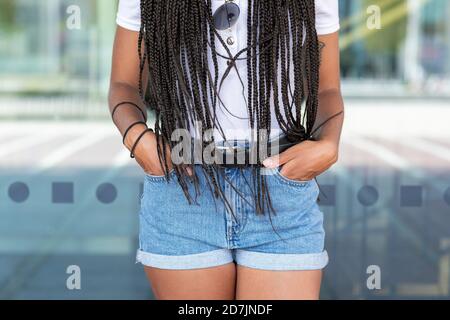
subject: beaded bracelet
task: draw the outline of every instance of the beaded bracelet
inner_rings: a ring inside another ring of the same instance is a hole
[[[146,115],[142,109],[136,104],[132,102],[126,101],[122,102],[121,102],[114,106],[114,107],[111,113],[111,116],[114,120],[114,115],[118,107],[119,107],[123,105],[130,105],[136,107],[141,113],[145,121],[147,121],[147,119]]]
[[[134,151],[138,143],[144,134],[149,131],[154,131],[150,128],[146,128],[138,137],[134,143],[132,148],[130,152],[130,157],[132,158],[136,157],[134,155]]]
[[[142,121],[137,121],[133,123],[125,130],[123,137],[122,143],[125,144],[125,140],[128,133],[130,129],[134,126],[138,124],[142,124],[147,125],[146,122]]]

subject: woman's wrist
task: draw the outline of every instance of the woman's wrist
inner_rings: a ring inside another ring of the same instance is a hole
[[[138,125],[134,125],[128,132],[124,140],[124,144],[128,150],[131,150],[136,140],[143,131],[147,129],[147,126],[144,124],[136,124]]]
[[[329,157],[337,159],[338,155],[339,146],[339,142],[332,138],[326,137],[322,137],[318,139],[317,142],[321,144],[325,151],[325,154],[329,155]]]

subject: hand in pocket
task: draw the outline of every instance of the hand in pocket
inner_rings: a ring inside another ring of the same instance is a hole
[[[141,138],[134,149],[134,153],[135,159],[144,171],[146,173],[157,176],[164,176],[164,170],[161,166],[158,155],[157,144],[157,137],[154,132],[148,131]],[[147,128],[145,126],[134,126],[127,135],[125,142],[125,144],[130,151],[139,135]],[[166,157],[169,170],[173,168],[171,160],[170,146],[166,143]],[[159,141],[162,145],[161,139],[160,137]]]

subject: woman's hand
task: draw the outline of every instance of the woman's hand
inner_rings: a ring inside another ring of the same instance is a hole
[[[135,158],[138,163],[146,173],[153,175],[160,176],[164,176],[164,170],[161,166],[158,155],[157,146],[157,139],[155,133],[150,131],[145,133],[139,141],[134,151]],[[142,124],[132,127],[128,133],[125,140],[125,144],[129,151],[138,137],[147,127]],[[172,163],[170,160],[170,148],[167,144],[166,153],[166,157],[169,170],[172,169]]]
[[[289,179],[301,181],[305,181],[310,180],[330,168],[338,160],[338,147],[336,143],[326,140],[320,140],[316,141],[312,140],[306,140],[286,150],[278,155],[268,158],[263,163],[266,168],[275,168],[281,165],[282,167],[280,173],[282,175]]]

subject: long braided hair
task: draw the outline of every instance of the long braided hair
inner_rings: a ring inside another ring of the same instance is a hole
[[[319,68],[319,44],[315,27],[315,0],[248,0],[247,47],[233,56],[214,26],[211,0],[141,0],[141,27],[139,35],[140,75],[140,94],[147,107],[155,112],[155,134],[163,138],[158,146],[158,155],[166,176],[170,178],[165,149],[167,145],[174,147],[170,136],[175,129],[190,129],[197,123],[201,123],[203,129],[216,129],[224,133],[216,118],[217,108],[221,107],[220,88],[226,75],[233,69],[239,74],[235,61],[246,58],[248,83],[246,100],[250,127],[256,134],[256,146],[262,138],[260,131],[264,128],[270,135],[271,111],[275,113],[280,128],[288,137],[301,141],[311,138],[318,106]],[[256,213],[274,212],[264,175],[261,174],[261,166],[253,166],[254,205]],[[202,163],[202,173],[207,179],[210,191],[231,209],[221,187],[221,170],[217,165]],[[190,179],[196,187],[195,195],[189,194],[186,167],[182,165],[174,165],[175,173],[189,203],[195,201],[199,193],[197,173]],[[228,68],[219,82],[219,59],[229,59]],[[143,92],[142,75],[147,61],[149,80],[147,92]],[[222,55],[216,49],[216,45],[223,47],[228,55]],[[212,71],[208,61],[208,55],[212,62]]]

